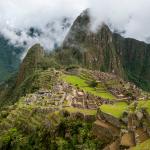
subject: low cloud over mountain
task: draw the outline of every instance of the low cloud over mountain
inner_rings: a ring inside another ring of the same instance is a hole
[[[109,25],[112,30],[121,34],[126,37],[130,37],[149,42],[150,32],[149,28],[150,22],[149,16],[150,12],[150,1],[146,0],[122,0],[120,3],[120,0],[58,0],[44,0],[44,2],[41,0],[28,0],[24,1],[16,0],[2,0],[0,3],[0,31],[5,37],[5,38],[9,39],[11,43],[17,46],[24,46],[27,48],[31,46],[36,43],[40,43],[46,48],[44,49],[50,50],[54,48],[54,46],[61,44],[69,29],[75,18],[86,8],[90,8],[92,22],[91,29],[94,31],[104,22]],[[31,37],[30,31],[33,32]]]

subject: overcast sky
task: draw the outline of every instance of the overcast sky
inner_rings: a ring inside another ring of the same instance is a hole
[[[10,42],[16,45],[22,45],[26,40],[27,44],[27,48],[31,46],[35,43],[40,43],[47,49],[51,50],[56,43],[61,44],[69,29],[69,26],[64,29],[62,26],[62,18],[67,17],[70,24],[72,24],[74,20],[81,12],[87,8],[91,8],[91,15],[93,23],[91,29],[96,30],[99,25],[103,22],[110,25],[112,30],[119,30],[120,32],[125,31],[124,35],[122,36],[135,38],[141,40],[148,42],[150,35],[150,0],[0,0],[0,31],[4,36],[10,40]],[[35,35],[32,39],[27,33],[30,27],[35,27],[39,29],[44,33],[40,37]]]

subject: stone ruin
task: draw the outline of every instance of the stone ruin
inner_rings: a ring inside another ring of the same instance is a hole
[[[104,113],[100,111],[97,114],[97,118],[91,118],[91,116],[85,115],[79,112],[70,114],[72,117],[77,118],[81,118],[87,121],[92,120],[92,121],[96,120],[93,126],[93,131],[94,135],[108,143],[108,145],[106,148],[114,147],[118,147],[129,148],[135,145],[144,141],[148,138],[150,137],[150,128],[146,125],[142,123],[142,120],[145,116],[150,122],[150,117],[148,113],[147,112],[143,110],[142,112],[132,113],[131,114],[127,112],[123,115],[123,118],[119,119],[114,117],[109,114]],[[113,100],[113,101],[101,98],[84,92],[84,91],[74,87],[62,81],[63,82],[59,82],[50,90],[42,89],[33,94],[27,95],[24,101],[28,105],[36,104],[42,107],[35,108],[36,113],[37,112],[48,113],[52,111],[63,110],[63,108],[70,107],[78,108],[83,109],[97,110],[101,105],[106,104],[113,104],[119,102],[127,102],[127,100],[130,104],[130,100],[123,98],[124,97],[123,93],[122,95],[118,92],[116,92],[117,90],[111,92],[115,92],[114,95],[120,94],[121,101]],[[121,127],[124,126],[124,128]]]
[[[108,145],[104,150],[116,148],[115,150],[126,149],[128,149],[149,139],[150,135],[149,128],[144,124],[143,123],[143,119],[145,120],[147,117],[147,121],[148,119],[150,124],[150,115],[145,111],[139,112],[128,112],[124,113],[123,117],[119,119],[114,117],[110,114],[107,114],[99,110],[97,114],[97,119],[94,124],[93,127],[93,132],[95,136],[97,136],[100,140],[104,140]],[[126,118],[126,122],[122,120]]]

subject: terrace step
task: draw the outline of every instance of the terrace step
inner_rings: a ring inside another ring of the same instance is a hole
[[[119,137],[120,133],[120,130],[116,127],[107,122],[106,122],[103,120],[96,120],[93,125],[93,131],[94,135],[98,137],[100,140],[104,140],[107,144],[107,142],[110,143],[110,142],[115,140]]]
[[[136,145],[135,136],[134,138],[134,133],[132,132],[128,132],[130,133],[125,133],[121,138],[121,140],[120,145],[123,146],[128,147],[132,147]]]
[[[135,133],[136,144],[139,144],[147,140],[148,138],[149,140],[149,136],[146,131],[145,131],[141,128],[140,128],[136,130]]]
[[[102,150],[120,150],[120,142],[117,138],[117,140],[109,145]]]

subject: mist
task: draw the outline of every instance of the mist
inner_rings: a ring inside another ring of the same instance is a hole
[[[43,0],[6,0],[0,0],[0,32],[4,37],[10,41],[10,43],[16,46],[21,46],[27,49],[36,43],[40,43],[46,50],[52,50],[53,48],[61,45],[71,26],[76,18],[81,12],[87,8],[90,8],[90,14],[92,23],[91,26],[91,30],[94,32],[104,23],[108,25],[113,32],[119,32],[122,36],[127,37],[134,38],[146,42],[150,42],[150,32],[149,28],[150,24],[150,0],[88,0]]]
[[[86,0],[81,2],[80,0],[54,0],[56,1],[48,0],[25,0],[27,1],[21,0],[1,0],[0,3],[0,32],[5,38],[9,40],[12,45],[19,46],[27,48],[26,49],[30,47],[34,44],[36,43],[40,43],[46,50],[51,50],[56,46],[62,45],[61,44],[65,37],[70,27],[77,16],[86,8],[87,8],[87,4]],[[29,33],[32,31],[34,33]]]
[[[135,39],[147,42],[150,42],[150,28],[149,30],[150,22],[150,1],[148,0],[104,0],[92,0],[90,4],[91,12],[92,24],[91,29],[94,31],[103,23],[107,24],[111,29],[112,31],[119,32],[122,36],[126,37],[135,38]]]

